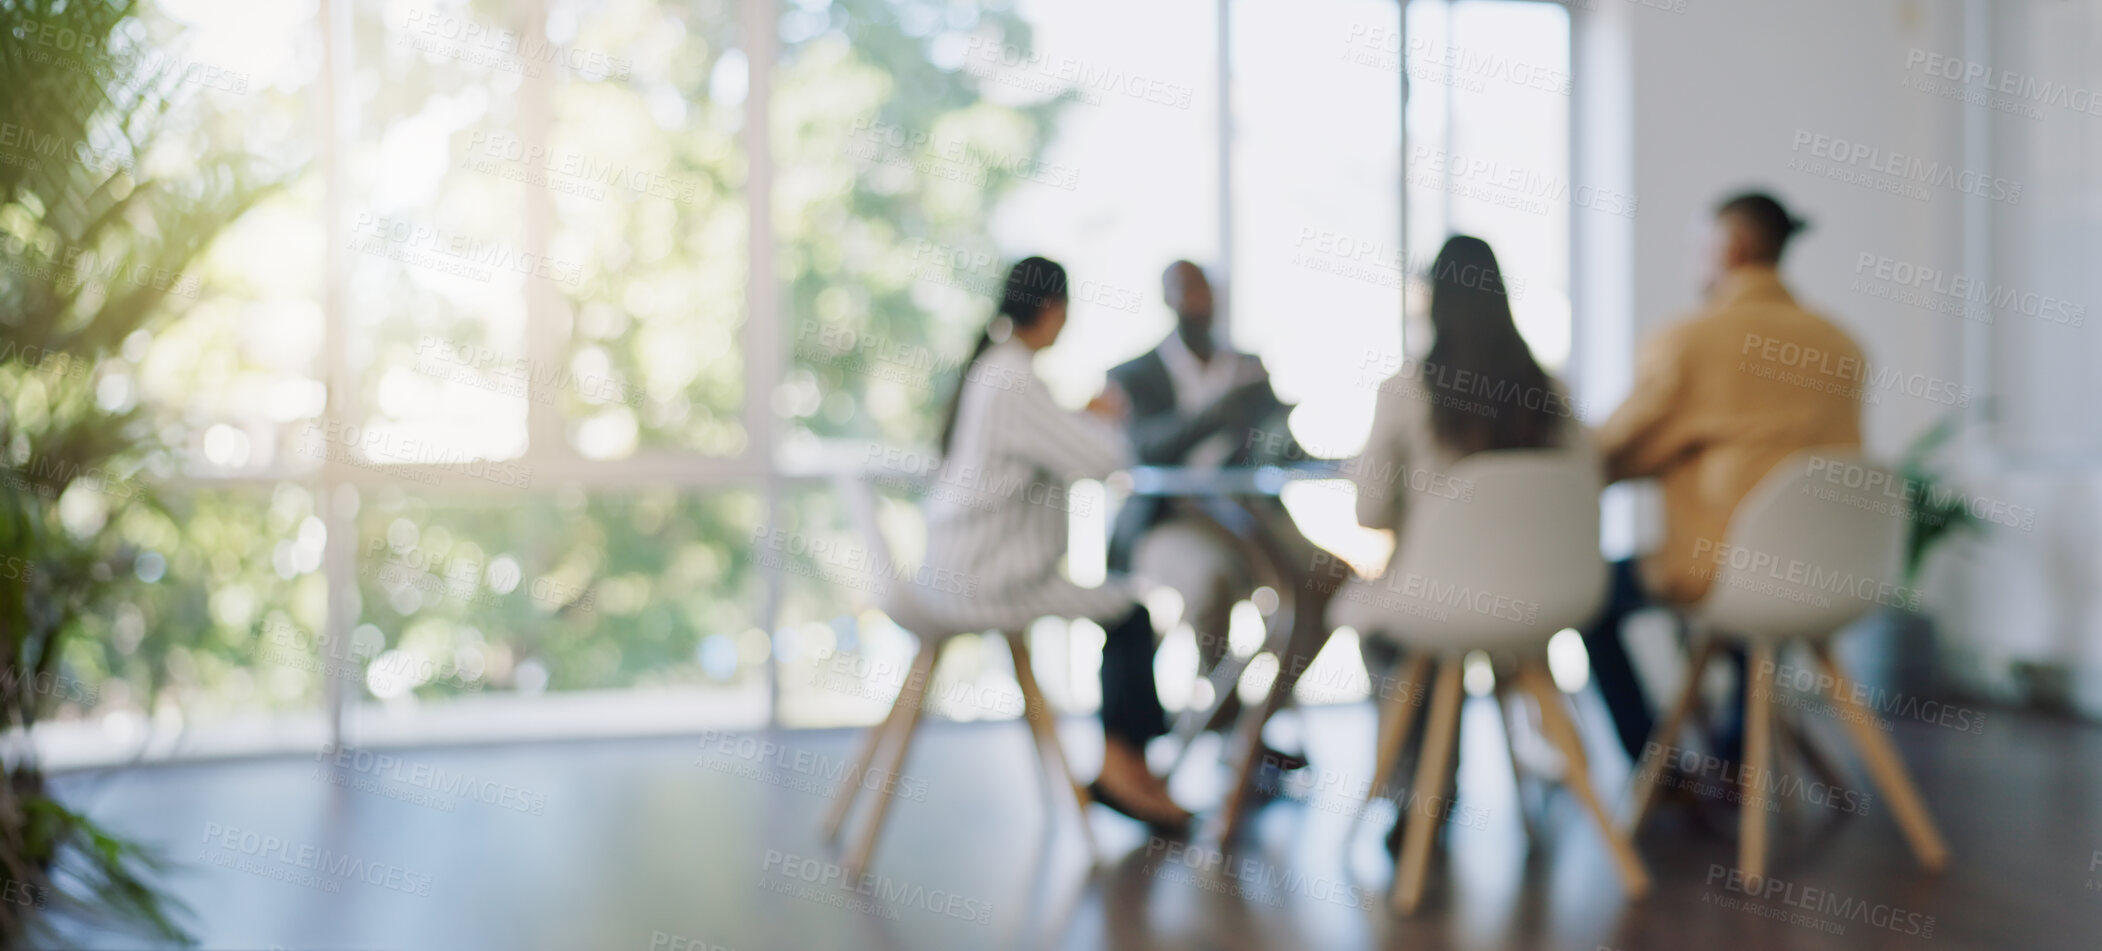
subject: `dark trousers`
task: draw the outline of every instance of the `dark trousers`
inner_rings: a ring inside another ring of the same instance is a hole
[[[1625,646],[1621,631],[1627,617],[1656,603],[1643,588],[1634,560],[1621,560],[1611,566],[1608,597],[1600,616],[1581,631],[1589,659],[1590,672],[1613,720],[1619,738],[1632,761],[1639,761],[1654,726],[1654,718]],[[1745,655],[1741,648],[1733,646],[1726,651],[1737,671],[1735,694],[1714,739],[1719,757],[1735,760],[1741,747]]]
[[[1166,715],[1158,695],[1154,670],[1155,636],[1149,614],[1143,605],[1138,605],[1121,620],[1107,627],[1100,674],[1102,701],[1100,713],[1106,737],[1113,740],[1121,740],[1142,749],[1147,741],[1166,732]]]

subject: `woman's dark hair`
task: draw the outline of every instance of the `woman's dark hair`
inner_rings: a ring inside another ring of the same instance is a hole
[[[993,344],[992,325],[1001,318],[1008,320],[1015,331],[1034,325],[1050,304],[1068,300],[1067,277],[1064,267],[1046,258],[1033,256],[1017,261],[1008,272],[1001,300],[994,317],[981,333],[969,359],[964,363],[946,411],[939,444],[942,455],[948,454],[960,410],[964,388],[970,377],[971,369]]]
[[[1462,235],[1449,238],[1432,265],[1430,315],[1434,339],[1420,372],[1431,398],[1430,423],[1437,441],[1460,456],[1483,450],[1533,448],[1554,444],[1557,433],[1556,407],[1561,401],[1552,391],[1552,381],[1534,358],[1514,322],[1505,283],[1491,247],[1479,238]]]

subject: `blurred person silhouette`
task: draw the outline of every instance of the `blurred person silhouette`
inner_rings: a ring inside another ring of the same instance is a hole
[[[1750,191],[1727,198],[1714,211],[1709,250],[1712,270],[1701,309],[1655,332],[1637,354],[1632,391],[1596,434],[1608,481],[1654,478],[1660,486],[1664,511],[1662,544],[1642,557],[1615,563],[1606,608],[1583,632],[1593,674],[1630,758],[1639,760],[1654,717],[1620,634],[1628,616],[1650,605],[1692,605],[1709,591],[1731,516],[1742,499],[1779,463],[1797,451],[1822,446],[1860,447],[1864,357],[1859,345],[1834,323],[1800,305],[1781,280],[1779,267],[1790,241],[1807,225],[1768,193]],[[1744,657],[1741,650],[1732,651],[1738,671],[1736,696],[1715,737],[1720,756],[1734,760],[1741,747]]]
[[[1252,563],[1250,545],[1278,576],[1273,582],[1293,588],[1293,634],[1276,686],[1287,698],[1294,682],[1328,639],[1323,615],[1332,590],[1311,582],[1326,553],[1305,538],[1276,497],[1260,496],[1228,499],[1134,498],[1118,513],[1110,544],[1110,566],[1177,590],[1199,647],[1200,673],[1208,674],[1226,653],[1231,609],[1261,582],[1262,571]],[[1129,402],[1128,432],[1138,460],[1143,465],[1212,468],[1260,463],[1273,446],[1286,445],[1283,455],[1306,459],[1286,428],[1287,406],[1276,395],[1260,357],[1235,351],[1214,337],[1214,293],[1205,272],[1192,262],[1178,259],[1162,275],[1163,300],[1176,317],[1175,327],[1156,348],[1111,370],[1110,380]],[[1239,712],[1237,691],[1226,691],[1208,728],[1222,728]],[[1302,755],[1264,751],[1264,764],[1288,770],[1306,765]]]
[[[1356,517],[1363,527],[1392,531],[1398,543],[1416,493],[1459,499],[1470,497],[1470,488],[1448,476],[1451,467],[1471,454],[1492,450],[1563,449],[1595,460],[1588,433],[1577,417],[1563,385],[1542,368],[1516,326],[1501,269],[1491,247],[1479,238],[1459,234],[1448,239],[1431,266],[1429,312],[1432,344],[1421,359],[1405,363],[1378,387],[1373,423],[1360,456],[1346,468],[1356,488]],[[1400,589],[1398,553],[1378,579],[1345,579],[1330,612],[1330,623],[1356,627],[1368,672],[1387,689],[1417,690],[1423,685],[1386,683],[1398,665],[1401,650],[1387,626],[1395,623],[1391,615],[1376,608],[1383,592]],[[1388,839],[1389,850],[1398,850],[1403,823],[1398,819]]]
[[[1190,818],[1148,768],[1143,755],[1146,741],[1165,732],[1165,715],[1156,691],[1153,664],[1155,633],[1150,617],[1123,579],[1114,576],[1097,588],[1080,587],[1062,573],[1069,532],[1065,488],[1078,479],[1100,479],[1129,464],[1129,445],[1116,424],[1124,412],[1114,390],[1098,396],[1080,413],[1056,405],[1033,365],[1034,356],[1059,338],[1068,312],[1068,279],[1063,266],[1039,256],[1017,261],[1008,273],[997,312],[981,336],[948,408],[942,430],[940,484],[958,490],[935,493],[925,504],[928,527],[926,567],[976,580],[969,602],[946,605],[990,627],[1021,630],[1040,617],[1088,618],[1102,625],[1107,635],[1100,671],[1105,752],[1103,768],[1091,792],[1105,806],[1159,828],[1183,828]]]

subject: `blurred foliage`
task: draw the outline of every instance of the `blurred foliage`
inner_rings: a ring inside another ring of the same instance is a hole
[[[0,550],[7,554],[0,592],[0,728],[25,732],[53,707],[90,700],[75,673],[64,668],[69,643],[95,636],[95,619],[110,617],[133,577],[158,572],[125,538],[120,526],[151,517],[157,500],[136,478],[151,462],[166,462],[147,417],[134,402],[123,347],[144,329],[176,317],[195,290],[181,275],[215,234],[265,194],[280,170],[242,151],[209,148],[176,107],[196,87],[181,60],[159,54],[175,46],[181,30],[124,2],[0,2],[0,176],[0,243],[8,255],[0,279],[0,407],[0,446],[9,469],[0,491]],[[10,756],[0,798],[0,875],[66,910],[112,912],[127,923],[168,938],[182,935],[146,881],[152,862],[46,797],[34,750]],[[15,939],[37,926],[20,902],[0,904],[0,938]]]
[[[1899,474],[1906,484],[1906,495],[1910,509],[1903,552],[1902,576],[1905,587],[1916,589],[1927,556],[1935,547],[1952,538],[1984,532],[1985,522],[1971,511],[1969,496],[1948,480],[1945,474],[1933,461],[1935,454],[1961,430],[1967,410],[1957,410],[1945,416],[1909,444],[1900,462]]]
[[[162,109],[207,156],[186,173],[225,168],[225,188],[267,176],[283,184],[217,237],[189,224],[171,295],[133,306],[152,320],[52,347],[82,360],[7,361],[9,415],[59,404],[126,424],[109,479],[145,504],[75,506],[103,518],[97,545],[146,562],[112,571],[102,608],[73,615],[60,716],[127,711],[143,723],[317,707],[329,676],[392,703],[493,690],[588,689],[658,684],[748,682],[764,669],[763,580],[751,539],[764,510],[752,490],[583,489],[534,481],[522,496],[495,498],[401,480],[339,492],[332,502],[356,507],[358,624],[347,644],[324,644],[323,505],[310,482],[260,479],[220,489],[147,490],[178,473],[311,473],[321,463],[297,437],[319,417],[321,245],[351,236],[325,234],[317,148],[318,23],[311,11],[285,15],[272,41],[291,49],[279,74],[245,76],[245,92]],[[538,64],[447,44],[421,27],[444,16],[497,31],[523,28],[518,10],[493,0],[352,6],[349,92],[359,129],[345,154],[348,219],[397,217],[475,239],[518,243],[523,221],[547,214],[551,259],[575,280],[467,282],[372,255],[352,255],[349,347],[365,425],[424,425],[448,410],[463,434],[524,423],[525,400],[496,392],[501,373],[448,389],[432,379],[431,340],[525,362],[524,295],[550,290],[559,330],[549,390],[571,445],[603,459],[654,450],[722,455],[744,451],[747,72],[734,0],[553,2],[548,29],[573,56]],[[970,42],[1028,50],[1030,29],[1006,4],[842,0],[783,4],[773,94],[774,218],[788,376],[773,405],[803,437],[927,441],[959,359],[992,306],[982,291],[1001,269],[986,225],[997,200],[1030,173],[1059,103],[991,105],[955,51]],[[811,572],[786,576],[784,619],[832,618],[856,606]],[[844,535],[845,521],[830,493],[795,491],[781,521],[813,534]],[[527,83],[546,79],[550,139],[537,159],[517,160]],[[31,234],[40,218],[10,205],[3,234]],[[96,389],[124,389],[121,415],[96,410]],[[426,176],[408,159],[434,147],[442,167]],[[175,186],[132,190],[134,205]],[[202,216],[204,191],[180,207]],[[34,291],[10,273],[8,295]]]

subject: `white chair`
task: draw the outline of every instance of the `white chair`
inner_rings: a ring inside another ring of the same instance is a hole
[[[887,776],[899,775],[921,718],[926,693],[940,649],[958,634],[982,633],[1000,626],[996,621],[928,609],[908,583],[889,586],[880,606],[895,624],[916,636],[920,644],[899,694],[883,721],[868,729],[850,769],[844,775],[823,823],[826,840],[837,841],[849,813],[868,784],[859,781],[879,753],[888,747]],[[1070,790],[1088,855],[1097,854],[1086,812],[1091,798],[1085,786],[1073,780],[1056,733],[1055,714],[1045,700],[1034,675],[1024,630],[1009,628],[1001,631],[1010,647],[1016,679],[1024,700],[1023,718],[1033,734],[1049,799],[1058,798],[1058,786]],[[874,492],[866,477],[835,479],[835,487],[848,502],[849,512],[871,550],[894,558],[895,552],[876,519]],[[887,791],[870,791],[875,800],[843,865],[849,875],[858,875],[868,866],[893,797]]]
[[[1518,685],[1536,699],[1543,731],[1561,752],[1567,767],[1562,777],[1597,824],[1631,897],[1645,894],[1648,874],[1628,840],[1615,828],[1591,784],[1581,740],[1545,663],[1547,641],[1558,631],[1587,623],[1601,608],[1608,572],[1599,551],[1599,479],[1589,454],[1542,450],[1480,452],[1462,459],[1450,472],[1452,483],[1473,489],[1460,499],[1415,496],[1391,568],[1379,581],[1359,584],[1339,594],[1332,617],[1353,622],[1369,635],[1394,638],[1407,649],[1403,684],[1420,684],[1433,666],[1438,668],[1416,778],[1402,804],[1406,826],[1395,874],[1393,904],[1400,913],[1411,913],[1421,900],[1438,811],[1426,805],[1443,795],[1456,739],[1462,692],[1462,657],[1475,649],[1515,656]],[[1421,698],[1411,689],[1391,692],[1383,708],[1374,780],[1367,798],[1386,795]]]
[[[1662,751],[1676,741],[1695,706],[1704,669],[1726,639],[1746,642],[1751,651],[1746,709],[1739,867],[1748,878],[1765,878],[1770,800],[1764,784],[1774,758],[1774,659],[1791,640],[1805,643],[1822,668],[1847,728],[1921,864],[1931,870],[1943,867],[1949,852],[1891,742],[1847,693],[1847,680],[1829,648],[1829,637],[1864,615],[1878,603],[1901,595],[1895,587],[1904,531],[1899,495],[1876,487],[1901,485],[1896,476],[1847,447],[1803,451],[1778,464],[1741,503],[1730,523],[1725,544],[1713,553],[1712,589],[1688,614],[1694,630],[1693,656],[1676,699],[1658,727],[1632,780],[1629,835],[1639,830],[1658,781]]]

